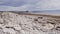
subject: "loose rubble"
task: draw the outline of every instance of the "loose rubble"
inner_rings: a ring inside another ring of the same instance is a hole
[[[1,13],[0,11],[0,34],[60,34],[60,18],[58,19],[50,17],[45,17],[47,16],[43,17],[45,16],[41,16],[27,15],[21,15],[16,13],[8,12],[3,12]]]

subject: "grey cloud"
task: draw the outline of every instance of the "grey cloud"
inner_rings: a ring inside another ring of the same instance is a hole
[[[46,10],[60,10],[60,1],[59,3],[60,0],[0,0],[0,10],[14,10],[18,11],[23,10],[35,11]]]
[[[23,1],[19,0],[1,0],[0,3],[0,5],[11,6],[19,6],[23,4],[24,3],[25,4]]]
[[[0,5],[11,6],[21,6],[27,4],[34,4],[40,0],[0,0]]]

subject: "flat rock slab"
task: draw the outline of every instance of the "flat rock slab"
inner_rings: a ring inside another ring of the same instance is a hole
[[[8,12],[0,12],[0,34],[60,34],[60,18],[56,18],[44,16],[40,15],[42,16],[29,15],[20,14],[16,13]]]

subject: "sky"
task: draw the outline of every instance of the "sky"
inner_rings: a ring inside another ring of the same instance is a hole
[[[25,10],[31,11],[35,11],[48,10],[60,10],[60,0],[0,0],[0,11],[27,11]]]

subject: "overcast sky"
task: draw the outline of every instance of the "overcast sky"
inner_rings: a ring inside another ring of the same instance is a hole
[[[60,0],[0,0],[0,10],[3,11],[27,11],[25,10],[34,11],[47,10],[60,10]]]

